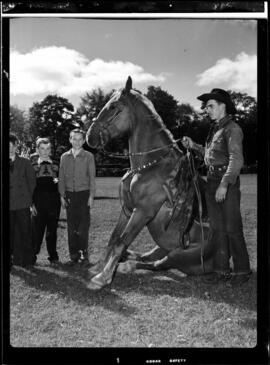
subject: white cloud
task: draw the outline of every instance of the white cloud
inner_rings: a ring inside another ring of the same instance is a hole
[[[222,59],[218,60],[216,64],[202,73],[197,76],[198,79],[197,84],[199,86],[218,86],[240,92],[244,92],[251,96],[256,97],[257,93],[257,55],[249,55],[243,52],[242,52],[236,56],[235,60],[231,60],[227,58]]]
[[[54,46],[50,47],[34,49],[31,53],[23,54],[16,51],[11,51],[10,60],[10,90],[12,95],[16,95],[20,94],[27,95],[32,95],[44,93],[56,93],[64,96],[79,95],[90,91],[99,87],[105,90],[109,90],[123,86],[129,74],[136,84],[148,82],[164,82],[167,75],[165,74],[154,75],[145,71],[142,67],[129,62],[117,61],[113,61],[106,62],[100,59],[89,60],[85,56],[74,50],[63,47],[57,47]]]

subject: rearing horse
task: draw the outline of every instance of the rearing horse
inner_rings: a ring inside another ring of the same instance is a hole
[[[211,271],[212,264],[213,248],[207,238],[209,229],[207,225],[203,229],[205,239],[200,239],[203,237],[199,223],[194,218],[194,209],[195,193],[193,177],[190,171],[187,157],[179,148],[150,101],[138,91],[132,89],[132,81],[129,76],[124,89],[116,91],[89,128],[86,139],[89,146],[96,148],[102,147],[112,138],[127,134],[129,139],[130,170],[123,176],[120,187],[123,206],[118,222],[111,235],[100,270],[86,285],[92,289],[99,289],[106,285],[110,284],[117,267],[124,272],[138,268],[154,270],[164,270],[172,268],[176,268],[188,274],[200,274]],[[152,250],[142,255],[128,251],[128,247],[139,233],[146,225],[157,246]],[[184,243],[188,233],[190,244]],[[119,262],[127,259],[124,263]]]

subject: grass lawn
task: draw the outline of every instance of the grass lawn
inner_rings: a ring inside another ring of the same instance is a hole
[[[68,258],[66,220],[65,211],[61,212],[58,231],[58,248],[61,264],[56,268],[49,267],[46,250],[44,243],[38,259],[37,267],[31,270],[14,267],[10,275],[10,340],[13,347],[183,347],[255,347],[257,339],[256,279],[257,281],[257,175],[241,175],[242,201],[241,205],[245,236],[254,274],[248,283],[237,289],[231,289],[222,284],[210,287],[202,283],[201,277],[188,277],[176,270],[158,273],[139,270],[135,273],[125,274],[117,273],[111,286],[96,292],[88,291],[82,283],[83,269],[67,268],[65,264]],[[117,221],[120,208],[118,197],[118,186],[119,178],[97,178],[97,197],[92,213],[89,240],[90,262],[97,262]],[[130,247],[144,253],[155,244],[145,228]]]

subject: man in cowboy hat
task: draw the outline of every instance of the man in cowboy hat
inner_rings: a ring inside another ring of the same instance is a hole
[[[187,137],[182,138],[184,147],[192,149],[199,154],[204,156],[204,160],[207,168],[206,198],[212,236],[208,239],[213,239],[216,245],[217,250],[213,261],[213,273],[205,275],[203,279],[204,283],[217,283],[221,281],[226,281],[230,285],[237,285],[241,284],[249,279],[251,273],[250,268],[249,258],[243,233],[243,228],[240,207],[240,171],[243,165],[243,159],[242,144],[243,134],[239,125],[235,123],[233,115],[237,112],[229,94],[224,90],[216,88],[210,92],[201,95],[197,98],[202,101],[202,108],[205,109],[210,119],[214,122],[211,127],[204,147],[193,142],[191,138]],[[230,261],[232,256],[233,270],[231,274]]]

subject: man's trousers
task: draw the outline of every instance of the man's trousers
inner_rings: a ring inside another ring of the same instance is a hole
[[[39,192],[35,194],[34,202],[37,212],[37,216],[32,216],[32,221],[33,239],[35,250],[36,256],[40,251],[43,240],[44,235],[46,230],[45,238],[49,261],[56,261],[59,259],[57,251],[57,230],[61,207],[60,196],[58,192]]]
[[[89,194],[89,190],[84,191],[74,192],[66,192],[67,210],[66,208],[67,214],[68,238],[69,251],[70,255],[70,259],[76,261],[81,258],[88,259],[88,241],[90,222],[90,207],[86,204],[88,204]]]
[[[31,222],[30,207],[22,209],[14,210],[9,210],[10,224],[10,246],[11,264],[22,266],[26,266],[34,264],[34,250],[33,243],[31,237]]]
[[[221,177],[208,177],[206,188],[206,199],[212,236],[211,238],[216,246],[216,253],[213,265],[215,272],[226,273],[230,272],[230,267],[229,263],[230,257],[232,257],[233,267],[233,271],[236,273],[246,273],[250,272],[250,264],[246,244],[243,233],[242,219],[240,209],[240,198],[241,194],[240,189],[240,181],[239,176],[235,184],[230,184],[229,183],[225,201],[218,203],[215,198],[216,191],[221,181]]]

